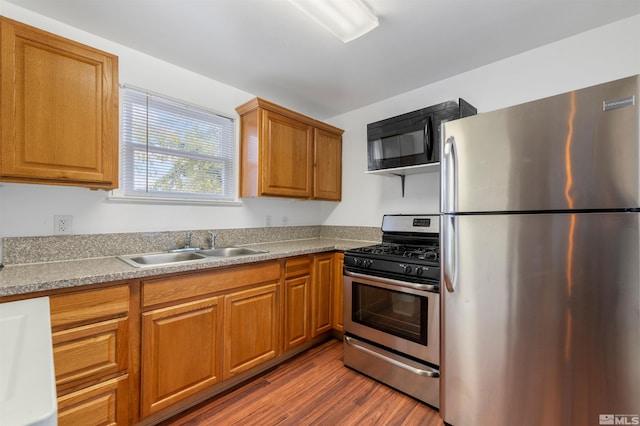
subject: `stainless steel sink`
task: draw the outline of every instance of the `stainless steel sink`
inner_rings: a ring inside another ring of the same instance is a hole
[[[119,256],[117,257],[132,266],[136,267],[153,266],[158,266],[192,261],[206,259],[204,258],[208,257],[198,252],[180,252],[178,253],[160,253],[136,255],[129,255]]]
[[[266,253],[268,251],[254,249],[243,247],[225,247],[223,248],[207,249],[195,251],[162,253],[140,254],[118,256],[119,259],[134,267],[138,268],[142,267],[159,266],[196,261],[208,258],[219,257],[230,257]]]
[[[225,247],[223,248],[219,248],[200,250],[197,252],[211,257],[228,257],[250,255],[255,254],[266,253],[269,251],[248,248],[244,247]]]

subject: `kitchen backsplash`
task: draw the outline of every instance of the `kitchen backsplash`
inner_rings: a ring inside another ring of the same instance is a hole
[[[114,256],[128,254],[164,251],[184,247],[185,231],[172,231],[168,232],[153,232],[73,235],[25,237],[3,237],[2,263],[6,265],[70,260]],[[343,239],[380,242],[381,230],[375,227],[328,226],[305,226],[192,230],[190,246],[208,248],[210,244],[209,230],[217,234],[216,246],[222,247],[236,245],[244,245],[280,241],[320,238]]]

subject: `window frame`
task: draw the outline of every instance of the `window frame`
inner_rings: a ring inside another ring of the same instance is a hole
[[[230,197],[226,198],[213,195],[165,191],[143,192],[124,187],[126,170],[124,166],[133,167],[124,163],[133,160],[134,147],[144,145],[133,142],[124,143],[125,126],[122,124],[125,119],[124,110],[124,102],[120,101],[119,132],[120,141],[119,150],[119,173],[120,187],[110,191],[108,199],[115,201],[172,204],[195,204],[228,205],[238,206],[243,204],[239,199],[239,123],[237,119],[209,108],[145,89],[130,85],[120,85],[120,98],[123,99],[126,90],[132,90],[148,97],[155,97],[188,108],[194,109],[197,113],[212,114],[224,119],[230,120],[232,127],[231,158],[220,157],[220,161],[227,164],[232,170],[223,176],[232,180],[230,184]],[[197,158],[210,159],[207,155],[200,156],[194,154],[151,145],[147,143],[144,148],[150,152],[170,154],[181,158]]]

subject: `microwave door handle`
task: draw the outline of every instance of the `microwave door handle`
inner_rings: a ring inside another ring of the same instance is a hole
[[[424,140],[426,148],[427,159],[430,161],[432,157],[434,145],[433,136],[433,130],[431,116],[428,116],[425,124],[424,131]]]

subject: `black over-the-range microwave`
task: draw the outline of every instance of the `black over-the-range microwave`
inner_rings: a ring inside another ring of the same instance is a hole
[[[445,102],[376,122],[367,125],[368,151],[368,170],[373,171],[385,169],[418,165],[439,162],[441,123],[477,114],[477,109],[465,101],[460,97],[459,99]]]

